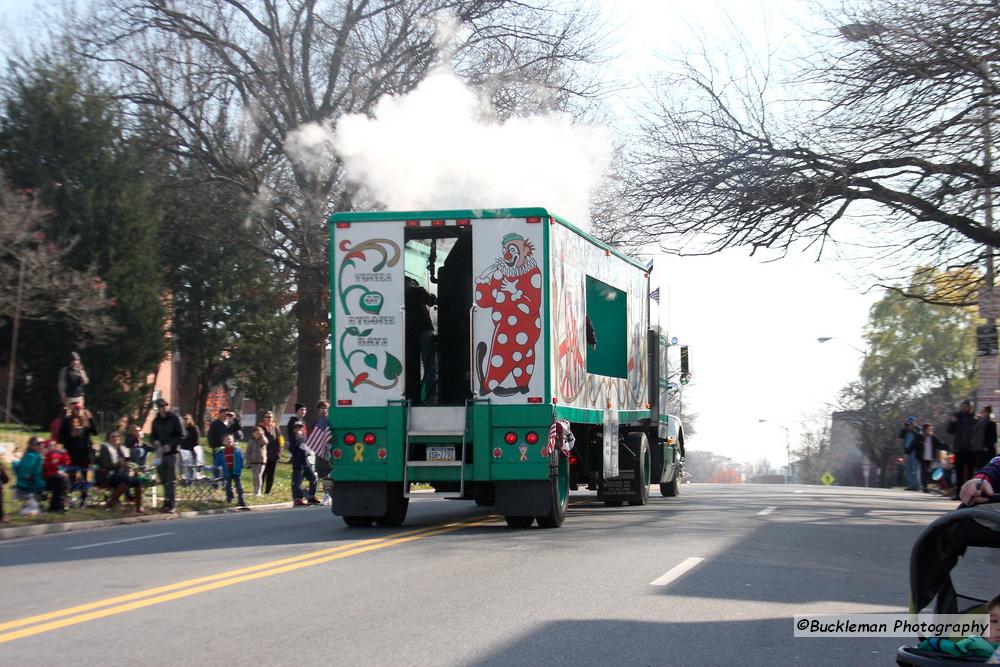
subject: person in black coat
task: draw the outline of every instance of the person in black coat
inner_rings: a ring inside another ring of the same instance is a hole
[[[277,423],[273,420],[273,412],[269,411],[265,413],[260,425],[263,431],[266,442],[267,454],[267,460],[265,464],[263,476],[263,490],[264,494],[269,494],[273,486],[276,467],[281,454],[280,433]]]
[[[230,422],[227,411],[220,410],[216,419],[212,421],[208,428],[207,437],[208,446],[214,451],[222,446],[225,435],[229,433]]]
[[[973,448],[973,432],[976,421],[969,401],[963,401],[958,412],[954,413],[947,427],[947,432],[953,436],[952,449],[955,455],[956,486],[961,487],[975,472],[979,458],[978,454]]]
[[[228,414],[229,422],[228,433],[233,436],[235,442],[239,442],[246,439],[243,432],[240,415],[236,412],[230,411]]]
[[[992,406],[986,406],[981,409],[979,418],[973,427],[972,449],[975,453],[976,459],[975,468],[981,468],[996,456],[997,432],[996,422],[992,418]]]
[[[156,447],[160,457],[160,464],[157,471],[164,488],[164,513],[173,513],[175,509],[176,474],[177,458],[181,443],[185,436],[185,431],[179,417],[175,414],[168,411],[169,403],[163,398],[156,400],[157,414],[153,420],[151,428],[153,443]]]

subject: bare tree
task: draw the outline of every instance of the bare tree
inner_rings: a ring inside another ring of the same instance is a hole
[[[985,246],[1000,247],[1000,232],[991,226],[991,193],[1000,183],[990,155],[995,145],[991,124],[1000,74],[1000,5],[994,0],[930,0],[918,4],[901,0],[868,0],[828,15],[831,30],[814,38],[817,55],[796,62],[797,73],[783,89],[768,70],[729,76],[709,54],[702,65],[690,59],[660,84],[658,104],[645,126],[642,148],[635,157],[629,190],[634,214],[644,214],[649,224],[631,234],[634,244],[670,240],[690,252],[715,252],[734,245],[787,252],[793,248],[809,248],[818,255],[829,250],[829,241],[841,242],[851,258],[863,257],[877,277],[888,264],[907,275],[919,264],[952,268],[979,265]],[[956,293],[963,304],[975,298],[968,286]],[[696,234],[700,245],[689,245]],[[954,304],[955,293],[944,300]]]
[[[115,304],[106,297],[104,283],[94,268],[82,271],[70,267],[66,259],[73,245],[60,245],[47,240],[41,225],[47,215],[28,194],[9,189],[0,171],[0,322],[9,317],[10,341],[5,397],[5,419],[12,420],[13,393],[18,367],[17,353],[20,324],[25,320],[57,323],[76,328],[84,336],[94,341],[102,340],[118,329],[111,316],[110,309]]]
[[[584,65],[596,59],[598,27],[589,11],[580,8],[552,9],[512,0],[343,0],[321,4],[313,0],[139,0],[95,3],[93,21],[78,33],[83,53],[116,69],[123,80],[119,96],[131,105],[144,128],[160,138],[159,147],[179,161],[193,161],[203,166],[212,178],[234,185],[248,198],[248,224],[259,225],[261,242],[248,249],[292,272],[296,288],[298,394],[310,406],[321,395],[321,362],[328,334],[328,236],[325,219],[331,211],[352,210],[356,194],[346,185],[340,160],[316,135],[344,114],[369,112],[382,95],[409,92],[442,59],[489,94],[500,114],[514,114],[542,107],[567,107],[598,92]]]

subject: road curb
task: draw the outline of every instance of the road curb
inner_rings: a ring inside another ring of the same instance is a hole
[[[196,511],[187,511],[176,514],[153,514],[98,520],[40,524],[35,525],[0,528],[0,541],[18,538],[102,528],[113,526],[192,518],[203,516],[237,513],[247,513],[233,507]],[[287,502],[253,506],[250,512],[269,511],[293,507],[291,501]]]

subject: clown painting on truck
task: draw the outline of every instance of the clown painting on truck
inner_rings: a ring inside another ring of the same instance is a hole
[[[651,484],[659,484],[662,495],[677,495],[684,440],[665,413],[665,335],[649,323],[649,266],[616,251],[543,208],[347,213],[331,216],[332,438],[332,510],[351,526],[396,526],[405,520],[412,483],[429,484],[437,495],[494,506],[512,528],[559,527],[565,518],[569,491],[587,485],[607,505],[646,504]],[[416,330],[406,322],[416,318],[421,322],[423,348],[406,339]],[[407,284],[430,295],[420,300],[406,299]],[[425,335],[428,318],[434,335]]]

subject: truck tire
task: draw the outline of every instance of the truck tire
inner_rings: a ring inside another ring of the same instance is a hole
[[[639,490],[637,495],[627,501],[634,506],[641,506],[647,504],[650,490],[651,470],[651,455],[649,449],[647,435],[638,431],[627,433],[625,443],[627,447],[638,454],[632,462],[635,477],[638,481]]]
[[[362,528],[371,526],[374,520],[374,517],[366,516],[343,516],[342,518],[347,526],[354,528]]]
[[[374,519],[375,523],[381,527],[397,527],[403,524],[407,514],[409,498],[403,497],[401,485],[390,485],[387,490],[388,496],[388,509],[385,515]]]
[[[557,452],[553,454],[557,460],[556,470],[551,480],[551,510],[548,515],[535,517],[540,528],[557,528],[561,526],[565,518],[568,506],[569,484],[569,468],[567,458]]]
[[[534,520],[534,516],[517,516],[507,515],[504,517],[508,527],[516,529],[523,529],[530,528]]]
[[[663,497],[675,497],[679,495],[679,485],[676,473],[672,481],[667,483],[660,483],[660,492]]]

